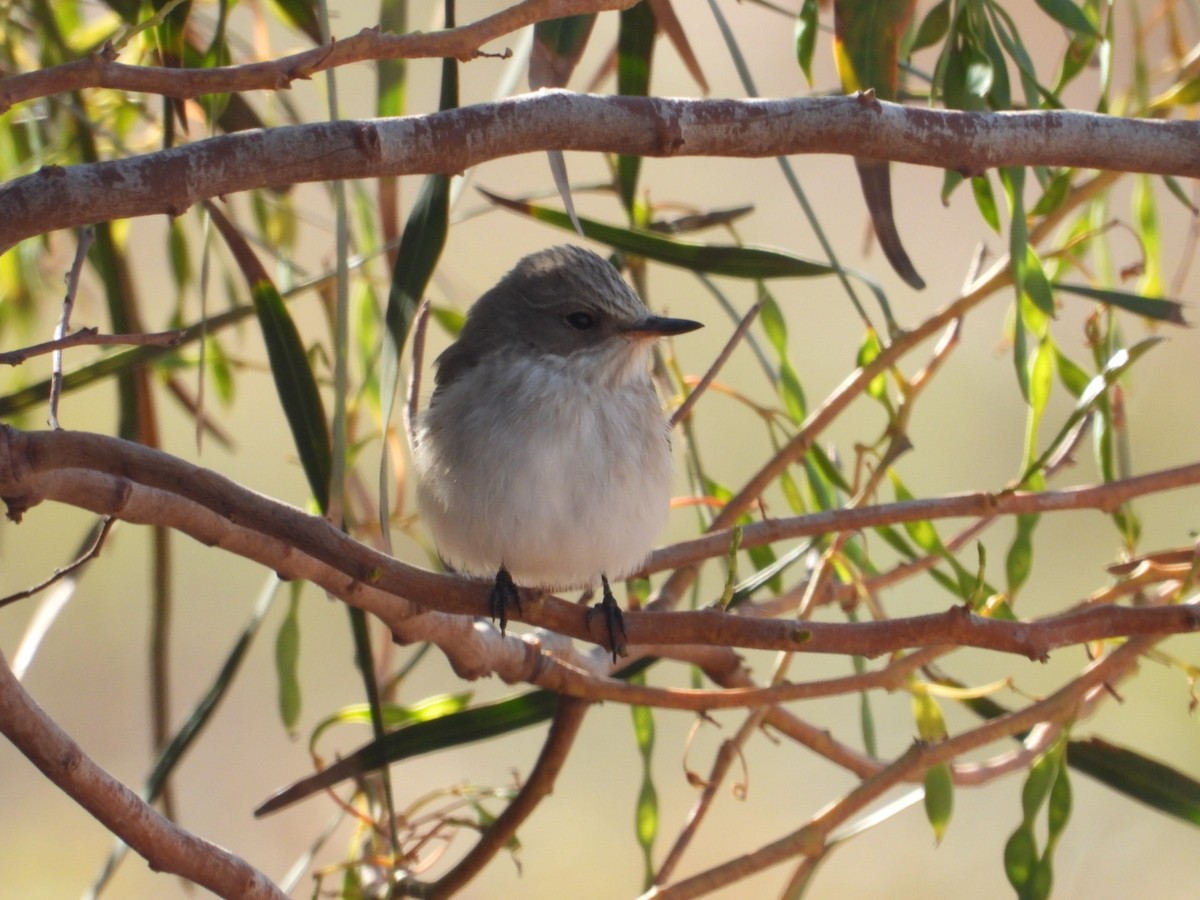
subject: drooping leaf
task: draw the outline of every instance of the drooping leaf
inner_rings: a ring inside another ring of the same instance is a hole
[[[678,240],[651,232],[605,224],[586,217],[579,217],[586,236],[609,246],[653,260],[697,272],[743,278],[811,277],[832,274],[833,267],[777,250],[733,245],[702,244]],[[574,229],[565,213],[525,201],[511,200],[480,188],[481,193],[491,202],[560,228]]]
[[[1056,281],[1053,286],[1058,290],[1064,291],[1124,309],[1147,318],[1179,325],[1188,325],[1183,314],[1184,305],[1178,301],[1139,294],[1115,289],[1099,288]]]
[[[332,462],[331,437],[322,397],[298,331],[278,291],[246,240],[215,204],[209,203],[207,207],[214,224],[232,253],[249,287],[271,368],[272,377],[300,459],[314,497],[322,511],[328,503]]]

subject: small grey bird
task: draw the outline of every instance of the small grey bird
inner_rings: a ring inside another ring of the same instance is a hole
[[[527,256],[473,304],[457,340],[437,358],[434,394],[416,426],[413,447],[418,507],[445,562],[462,575],[493,578],[492,614],[505,630],[509,602],[520,608],[516,586],[558,591],[602,584],[602,603],[614,662],[624,639],[624,621],[607,579],[625,577],[640,568],[666,521],[672,478],[668,424],[648,372],[653,340],[702,328],[697,321],[653,316],[612,265],[595,253],[575,246],[559,246]]]

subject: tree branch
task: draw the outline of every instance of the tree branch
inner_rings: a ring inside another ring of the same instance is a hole
[[[273,91],[290,89],[292,82],[332,68],[368,60],[432,58],[455,58],[465,63],[479,56],[482,45],[537,22],[576,14],[625,9],[638,0],[527,0],[467,25],[431,33],[385,34],[377,27],[365,28],[358,35],[274,60],[202,69],[121,64],[115,61],[115,52],[110,46],[75,61],[6,77],[0,80],[0,113],[7,112],[12,106],[36,98],[91,88],[106,88],[186,99],[212,94],[264,90]]]
[[[152,214],[178,215],[201,200],[252,189],[330,180],[431,173],[454,174],[486,161],[534,151],[569,150],[649,156],[762,157],[823,152],[875,158],[975,173],[997,166],[1044,165],[1200,177],[1200,122],[1128,119],[1076,111],[973,113],[915,108],[852,97],[699,100],[587,95],[560,90],[544,91],[422,116],[329,122],[236,133],[126,159],[65,167],[49,166],[0,187],[5,216],[0,223],[0,252],[29,237],[72,226]]]
[[[227,898],[273,898],[281,900],[286,896],[264,875],[242,859],[170,822],[89,758],[78,745],[49,718],[16,681],[5,659],[0,655],[0,730],[47,778],[101,822],[110,831],[144,857],[154,870],[175,874]]]
[[[400,641],[429,640],[440,646],[463,678],[495,672],[511,682],[533,679],[539,657],[534,647],[516,639],[484,638],[467,617],[487,615],[488,585],[412,567],[361,544],[319,518],[246,489],[217,474],[150,448],[102,435],[70,432],[24,432],[0,425],[0,492],[16,522],[34,504],[51,499],[136,523],[170,526],[203,542],[258,561],[286,577],[310,579],[338,597],[381,618]],[[1053,649],[1070,644],[1136,634],[1184,633],[1200,629],[1200,611],[1191,606],[1141,607],[1093,606],[1033,622],[987,619],[958,607],[933,615],[860,623],[797,622],[756,619],[718,611],[626,613],[629,644],[697,644],[873,656],[906,648],[950,644],[988,649],[1042,659]],[[559,634],[595,642],[600,636],[591,633],[585,607],[550,596],[527,591],[519,619]]]

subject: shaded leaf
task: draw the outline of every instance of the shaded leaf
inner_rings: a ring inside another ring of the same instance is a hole
[[[207,203],[207,208],[215,225],[229,248],[250,288],[255,312],[262,332],[275,386],[311,491],[323,511],[328,503],[332,461],[331,439],[321,394],[298,331],[273,283],[246,240],[214,203]]]
[[[288,610],[276,635],[275,660],[280,718],[289,735],[294,735],[301,711],[301,693],[298,671],[300,640],[299,623],[299,605],[303,582],[293,581],[290,585],[290,596]]]
[[[596,19],[595,14],[583,14],[538,22],[534,29],[534,40],[530,58],[528,79],[530,88],[534,90],[546,87],[565,87],[584,52]]]
[[[950,20],[950,0],[940,0],[928,11],[917,30],[916,34],[909,52],[914,52],[934,45],[942,41],[948,32]]]
[[[1059,290],[1085,297],[1132,312],[1150,319],[1181,325],[1187,325],[1183,312],[1184,306],[1181,302],[1114,289],[1100,288],[1055,281],[1054,287]]]
[[[656,261],[698,272],[742,278],[810,277],[831,274],[833,269],[825,264],[801,258],[780,250],[732,245],[702,244],[681,241],[646,231],[610,225],[580,216],[580,222],[587,237],[612,247]],[[565,213],[524,201],[511,200],[479,188],[488,201],[560,228],[574,229]]]
[[[1036,0],[1038,6],[1051,17],[1068,29],[1097,38],[1101,37],[1095,26],[1088,18],[1079,7],[1069,0]]]

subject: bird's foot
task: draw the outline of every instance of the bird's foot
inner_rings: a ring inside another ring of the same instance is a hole
[[[501,567],[496,574],[494,583],[490,593],[490,609],[492,621],[498,620],[501,633],[505,635],[508,618],[507,611],[510,603],[515,607],[518,614],[522,612],[519,591],[507,569]]]
[[[618,655],[624,655],[625,651],[626,634],[622,612],[611,590],[607,577],[602,575],[602,599],[599,604],[588,608],[586,616],[587,624],[590,632],[592,616],[597,613],[603,613],[609,637],[609,644],[614,664],[618,659]]]

